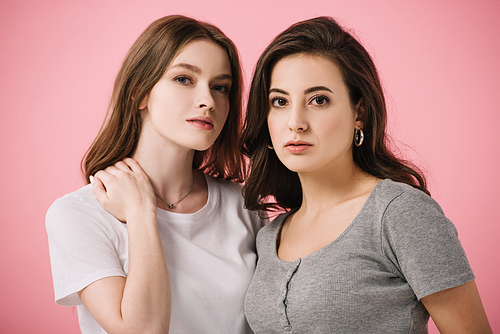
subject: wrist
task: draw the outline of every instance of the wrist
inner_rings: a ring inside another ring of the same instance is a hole
[[[128,215],[126,220],[127,224],[137,224],[142,225],[150,223],[154,223],[156,225],[157,208],[155,207],[153,208],[147,208],[149,209],[143,208],[142,210],[138,210]]]

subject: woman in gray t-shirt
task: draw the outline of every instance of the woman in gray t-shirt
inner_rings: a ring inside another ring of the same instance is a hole
[[[245,309],[248,321],[255,333],[426,333],[429,314],[441,332],[492,333],[474,281],[474,277],[454,226],[444,215],[440,207],[429,195],[424,176],[415,166],[394,156],[387,147],[385,138],[386,110],[384,97],[376,69],[367,51],[332,19],[322,17],[297,23],[278,35],[259,59],[251,86],[246,121],[241,143],[244,153],[250,158],[252,170],[245,188],[245,207],[255,210],[287,210],[259,233],[257,239],[258,263],[255,275],[246,296]]]

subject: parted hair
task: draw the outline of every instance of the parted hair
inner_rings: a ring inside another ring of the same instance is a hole
[[[131,155],[137,147],[142,123],[139,105],[161,78],[170,64],[188,43],[194,40],[204,39],[216,43],[226,51],[231,65],[232,85],[229,95],[230,107],[226,122],[219,136],[211,147],[205,151],[195,151],[193,167],[213,176],[241,182],[245,174],[245,165],[237,143],[242,123],[242,83],[241,70],[238,52],[234,44],[223,32],[213,25],[180,15],[174,15],[161,18],[152,23],[138,38],[127,53],[116,79],[106,118],[99,133],[82,160],[82,169],[87,183],[89,183],[89,176]]]
[[[353,160],[360,169],[369,174],[382,179],[386,178],[405,183],[421,190],[428,194],[425,177],[419,169],[410,162],[396,157],[389,148],[386,133],[387,113],[385,100],[378,73],[373,61],[365,48],[333,19],[329,17],[319,17],[294,24],[277,36],[261,55],[255,68],[249,94],[246,117],[240,143],[240,149],[250,160],[250,173],[244,187],[245,205],[250,210],[286,210],[300,207],[302,200],[302,188],[297,174],[283,165],[273,150],[267,149],[271,141],[267,121],[270,105],[268,97],[272,72],[275,65],[281,59],[294,55],[306,55],[322,57],[331,61],[337,65],[348,91],[351,104],[356,105],[362,97],[365,111],[364,129],[364,142],[360,147],[353,145],[352,152]]]

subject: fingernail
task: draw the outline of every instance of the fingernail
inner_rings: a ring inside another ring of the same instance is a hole
[[[91,176],[93,175],[89,176],[90,182],[92,185],[94,182],[95,181],[93,176]]]

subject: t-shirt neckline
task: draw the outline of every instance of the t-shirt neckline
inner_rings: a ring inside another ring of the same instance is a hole
[[[371,201],[374,194],[381,185],[381,184],[387,182],[385,181],[389,179],[381,179],[375,186],[368,197],[358,213],[348,226],[336,238],[326,245],[303,258],[298,258],[293,261],[289,261],[283,260],[278,256],[277,241],[278,235],[280,235],[281,230],[286,219],[289,215],[297,211],[299,209],[294,209],[288,212],[281,215],[276,219],[281,219],[277,223],[278,225],[275,230],[273,236],[274,244],[273,251],[273,255],[275,259],[282,263],[287,264],[294,264],[299,260],[303,261],[318,256],[333,245],[339,242],[352,228],[356,223],[358,221],[358,217],[365,211]]]
[[[210,176],[203,173],[207,186],[208,196],[207,201],[203,207],[197,211],[193,213],[181,213],[173,212],[159,208],[158,207],[157,215],[158,219],[167,219],[171,223],[179,222],[180,223],[191,222],[195,223],[210,214],[217,205],[218,200],[218,196],[216,196],[216,187],[215,180]]]

